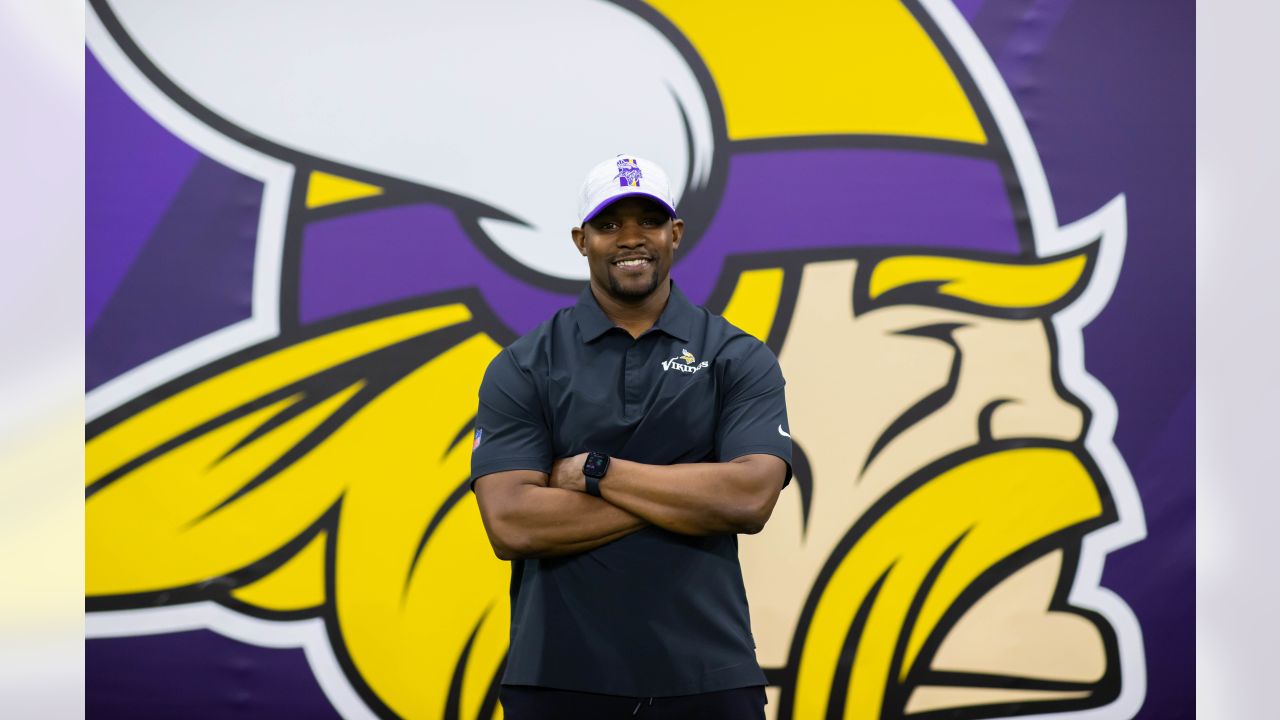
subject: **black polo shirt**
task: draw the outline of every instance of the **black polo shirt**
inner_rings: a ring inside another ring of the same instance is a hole
[[[608,319],[586,287],[574,307],[566,308],[500,353],[488,367],[480,390],[471,478],[506,470],[527,469],[549,473],[553,459],[593,450],[645,464],[722,462],[753,453],[772,454],[786,460],[789,483],[791,452],[784,397],[784,380],[774,354],[757,339],[688,300],[672,282],[669,300],[655,326],[636,339]],[[513,562],[510,650],[503,682],[626,696],[672,696],[767,684],[756,660],[735,535],[687,536],[652,526],[582,554]]]

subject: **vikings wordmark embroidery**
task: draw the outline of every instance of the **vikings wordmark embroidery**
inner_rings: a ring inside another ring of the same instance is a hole
[[[681,372],[691,374],[709,366],[709,361],[696,362],[696,358],[686,349],[682,348],[682,353],[661,363],[663,371],[675,370]]]

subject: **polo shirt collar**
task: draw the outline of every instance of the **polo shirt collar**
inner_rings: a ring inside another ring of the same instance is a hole
[[[659,330],[685,342],[690,341],[695,312],[695,307],[673,281],[669,279],[671,289],[668,301],[659,318],[651,330]],[[575,307],[574,314],[583,342],[590,343],[615,326],[599,306],[589,284],[581,292]]]

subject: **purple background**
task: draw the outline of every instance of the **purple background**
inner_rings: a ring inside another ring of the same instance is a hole
[[[1084,217],[1121,192],[1128,198],[1128,252],[1115,294],[1100,316],[1085,331],[1088,370],[1112,392],[1120,410],[1116,441],[1134,476],[1146,511],[1149,539],[1108,556],[1103,582],[1132,606],[1142,626],[1148,665],[1147,701],[1138,718],[1180,718],[1194,715],[1194,4],[1187,2],[965,1],[960,3],[1012,89],[1040,151],[1062,224]],[[91,57],[86,60],[86,255],[87,387],[92,387],[156,355],[248,315],[253,248],[261,186],[194,152],[149,119],[119,91]],[[572,298],[514,282],[470,246],[451,212],[438,206],[414,205],[314,223],[305,230],[299,273],[299,316],[305,322],[366,305],[456,286],[479,285],[499,315],[520,333]],[[86,709],[92,717],[183,717],[333,717],[299,650],[269,650],[200,632],[167,636],[87,641]],[[902,175],[884,182],[898,188],[936,176],[951,204],[923,193],[919,208],[937,217],[902,211],[907,203],[867,203],[860,227],[876,228],[878,244],[1011,248],[1007,209],[986,160],[933,157],[915,172],[905,151],[825,151],[812,155],[735,155],[720,215],[674,274],[695,301],[704,299],[724,254],[743,251],[742,238],[758,238],[763,250],[866,242],[822,232],[821,215],[809,214],[818,225],[798,234],[782,227],[744,233],[733,224],[767,189],[768,163],[831,164],[869,174],[879,158]],[[380,238],[378,246],[350,247],[351,237]],[[430,259],[438,272],[405,274]],[[964,237],[946,234],[947,225],[969,228]],[[450,243],[442,265],[433,243]]]
[[[1099,317],[1085,329],[1086,368],[1112,392],[1120,411],[1115,441],[1129,466],[1141,496],[1148,528],[1147,540],[1109,555],[1102,582],[1126,600],[1142,624],[1148,668],[1148,697],[1139,719],[1194,717],[1195,580],[1194,487],[1195,388],[1194,179],[1195,26],[1194,5],[1188,2],[1101,2],[1030,2],[1021,22],[1009,23],[1003,7],[978,14],[975,25],[1014,93],[1041,155],[1062,224],[1081,218],[1121,192],[1127,197],[1129,232],[1126,258],[1114,295]]]

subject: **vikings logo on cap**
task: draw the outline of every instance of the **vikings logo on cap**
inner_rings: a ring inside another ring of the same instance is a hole
[[[618,173],[617,178],[621,187],[639,187],[642,176],[642,172],[635,159],[631,158],[619,158],[617,162]]]
[[[1138,496],[1110,436],[1116,404],[1083,366],[1083,325],[1107,302],[1124,253],[1124,199],[1061,227],[1031,138],[992,62],[957,9],[937,0],[883,0],[777,9],[698,3],[385,3],[364,22],[336,21],[300,0],[258,6],[94,0],[88,19],[90,122],[108,124],[131,157],[148,159],[136,182],[119,182],[123,165],[89,158],[90,188],[124,210],[88,229],[91,248],[113,248],[119,262],[91,264],[87,313],[86,626],[91,648],[128,648],[128,666],[89,666],[97,685],[143,689],[123,701],[183,707],[182,684],[163,682],[176,657],[199,652],[209,664],[251,661],[267,676],[263,701],[348,717],[494,718],[510,625],[509,566],[494,558],[467,483],[477,390],[488,362],[516,337],[571,302],[587,273],[565,230],[625,187],[678,204],[690,230],[672,273],[686,293],[770,345],[785,372],[796,473],[764,532],[739,539],[758,657],[767,674],[772,719],[1020,716],[1077,711],[1131,717],[1144,699],[1142,631],[1122,600],[1098,585],[1108,553],[1144,536]],[[618,87],[655,101],[608,121],[563,107],[608,107]],[[608,56],[620,34],[643,63],[583,65],[578,58]],[[582,169],[595,165],[600,179],[573,205]],[[669,186],[640,172],[641,157],[670,172]],[[778,44],[767,54],[741,38],[754,32]],[[514,156],[540,174],[503,173]],[[199,682],[230,694],[229,680],[212,674]]]

